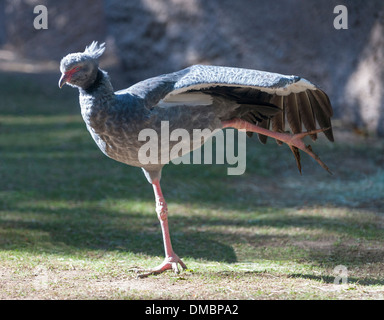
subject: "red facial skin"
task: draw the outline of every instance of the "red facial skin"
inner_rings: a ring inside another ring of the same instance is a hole
[[[79,66],[77,66],[64,73],[61,77],[59,81],[59,87],[62,88],[65,83],[70,82],[73,75],[82,67]]]

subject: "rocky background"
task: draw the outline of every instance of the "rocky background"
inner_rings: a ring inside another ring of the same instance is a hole
[[[384,0],[329,0],[325,1],[311,0],[149,0],[67,0],[63,1],[45,0],[0,0],[0,62],[5,66],[10,52],[23,59],[28,59],[35,64],[34,73],[43,65],[56,66],[61,57],[70,52],[83,50],[92,40],[107,41],[108,50],[102,64],[106,69],[110,68],[115,88],[120,89],[142,79],[162,73],[169,72],[197,63],[235,66],[303,76],[324,88],[330,97],[335,109],[335,114],[344,125],[384,137]],[[33,12],[34,7],[41,4],[48,8],[48,30],[35,30],[32,23],[36,16]],[[333,23],[336,16],[333,12],[335,6],[340,4],[348,7],[348,30],[335,30]]]

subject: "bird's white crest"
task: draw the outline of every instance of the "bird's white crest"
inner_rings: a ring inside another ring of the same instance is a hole
[[[99,58],[104,52],[105,50],[105,43],[103,43],[99,45],[97,41],[93,41],[90,45],[86,47],[84,53],[90,56],[95,59]]]

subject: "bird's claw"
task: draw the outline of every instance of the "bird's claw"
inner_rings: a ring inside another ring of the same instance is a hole
[[[167,270],[172,270],[177,274],[181,273],[180,272],[178,265],[179,265],[179,263],[183,270],[187,269],[187,267],[181,259],[175,254],[174,255],[170,257],[166,257],[162,263],[158,266],[149,270],[143,270],[143,273],[138,274],[138,278],[144,278],[153,275],[159,274]],[[142,271],[140,269],[135,269],[134,271],[138,272]]]
[[[298,168],[301,174],[301,169],[300,156],[299,149],[305,152],[318,162],[321,167],[325,169],[328,173],[332,174],[332,173],[325,163],[320,159],[318,155],[314,153],[310,145],[305,145],[305,143],[301,140],[304,138],[309,135],[311,135],[325,131],[329,129],[330,128],[322,128],[324,129],[319,129],[300,133],[291,135],[289,140],[283,142],[286,142],[290,148],[295,157]]]

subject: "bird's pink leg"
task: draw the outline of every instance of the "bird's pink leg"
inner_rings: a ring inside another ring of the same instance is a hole
[[[226,121],[222,121],[223,128],[231,127],[240,130],[262,134],[269,137],[274,138],[285,143],[289,146],[293,153],[296,159],[300,171],[301,173],[300,159],[297,148],[305,152],[313,158],[326,170],[330,173],[332,172],[329,169],[311,149],[310,145],[307,145],[301,140],[305,137],[309,135],[322,132],[329,128],[320,129],[294,134],[275,132],[258,126],[241,119],[238,118]]]
[[[154,191],[156,202],[156,210],[157,214],[161,227],[162,231],[165,254],[165,260],[158,266],[150,270],[146,273],[139,275],[140,278],[148,276],[152,274],[158,274],[170,269],[173,269],[175,273],[179,273],[178,264],[180,264],[183,269],[187,269],[186,265],[183,262],[174,252],[172,247],[169,230],[168,223],[168,212],[167,205],[163,196],[159,180],[154,180],[152,183]]]

